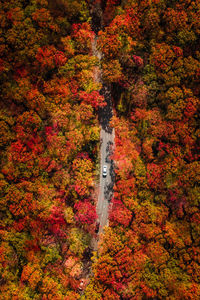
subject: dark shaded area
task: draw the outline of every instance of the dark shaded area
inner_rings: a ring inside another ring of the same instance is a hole
[[[112,198],[113,192],[113,184],[114,186],[113,182],[113,180],[110,184],[106,184],[104,188],[104,196],[106,200],[110,202]]]
[[[86,278],[90,273],[92,264],[92,260],[91,259],[93,255],[93,249],[91,247],[87,247],[84,252],[83,255],[82,261],[83,267],[83,271],[80,276],[80,278]]]
[[[111,182],[106,184],[104,188],[104,196],[106,200],[110,202],[112,198],[113,193],[113,189],[115,177],[114,167],[114,163],[112,159],[110,159],[110,157],[113,153],[113,152],[112,148],[113,144],[110,140],[107,144],[106,151],[106,158],[105,162],[110,164],[109,174],[111,178]]]
[[[89,247],[87,247],[84,252],[83,255],[83,260],[89,261],[87,260],[90,259],[91,259],[92,255],[92,249]]]
[[[119,83],[112,83],[111,90],[111,95],[115,102],[115,106],[119,103],[121,96],[122,93],[126,91],[125,90]]]
[[[99,232],[99,228],[100,224],[99,220],[97,220],[95,229],[95,233],[98,233]]]
[[[91,26],[92,30],[95,32],[96,36],[98,33],[102,28],[102,10],[100,6],[101,5],[97,3],[97,4],[92,6],[91,11],[92,12],[91,15]]]
[[[107,104],[105,107],[101,108],[99,108],[98,114],[98,118],[101,125],[103,129],[107,132],[111,134],[112,133],[112,129],[109,125],[109,123],[113,115],[112,110],[111,90],[111,86],[107,85],[103,83],[103,86],[101,90],[100,89],[100,94],[103,95]]]

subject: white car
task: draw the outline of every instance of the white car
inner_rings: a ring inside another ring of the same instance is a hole
[[[107,175],[107,166],[105,164],[103,167],[103,177],[106,177]]]

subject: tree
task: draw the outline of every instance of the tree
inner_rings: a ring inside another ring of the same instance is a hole
[[[73,24],[72,29],[72,37],[74,38],[75,44],[76,47],[79,53],[85,53],[87,54],[91,52],[91,49],[92,43],[94,39],[94,33],[91,29],[89,24],[87,23],[84,23],[80,24]]]
[[[83,202],[79,201],[78,203],[75,203],[74,208],[75,208],[77,212],[76,213],[75,219],[79,222],[83,224],[90,225],[94,224],[97,218],[97,216],[95,206],[90,203],[89,200],[84,200]]]

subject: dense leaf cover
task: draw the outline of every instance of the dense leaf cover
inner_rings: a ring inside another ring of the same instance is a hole
[[[200,177],[200,130],[198,117],[200,92],[199,86],[200,66],[199,38],[200,32],[200,5],[198,0],[128,0],[124,1],[112,0],[81,1],[75,0],[14,0],[6,1],[0,0],[0,75],[1,89],[0,112],[0,149],[1,153],[0,176],[0,291],[1,299],[63,299],[68,300],[83,299],[87,300],[148,299],[200,299],[200,189],[198,184]],[[98,165],[99,135],[98,108],[106,104],[99,93],[100,85],[95,82],[94,72],[99,66],[99,61],[92,53],[92,42],[95,35],[91,28],[91,5],[102,5],[101,28],[98,34],[98,46],[103,55],[101,66],[104,82],[111,86],[114,114],[111,124],[115,129],[115,149],[112,157],[115,162],[115,182],[113,198],[110,205],[109,226],[105,230],[98,254],[93,257],[93,276],[83,295],[78,292],[79,282],[91,239],[95,234],[96,211],[95,182]]]
[[[94,258],[93,270],[94,276],[85,292],[85,299],[200,299],[200,242],[199,238],[200,228],[200,191],[198,183],[200,179],[199,146],[200,129],[198,116],[200,107],[199,81],[200,59],[199,51],[200,41],[200,10],[199,1],[189,1],[131,0],[112,3],[112,15],[105,14],[105,29],[99,32],[99,46],[104,55],[102,65],[105,80],[112,85],[113,102],[116,109],[111,125],[115,128],[115,148],[114,155],[116,180],[109,218],[109,227],[105,230],[98,257]],[[111,9],[110,1],[106,2],[105,12]]]
[[[98,64],[97,58],[92,56],[91,45],[94,35],[91,29],[88,2],[80,1],[50,1],[40,0],[34,1],[15,0],[11,1],[0,1],[0,22],[1,38],[0,43],[1,71],[0,136],[1,157],[0,174],[0,238],[0,299],[79,299],[78,291],[79,281],[83,268],[83,259],[88,252],[91,238],[95,233],[96,211],[95,207],[96,201],[94,196],[96,167],[98,155],[99,129],[97,118],[98,107],[105,105],[104,98],[98,93],[99,87],[94,80],[93,70]]]

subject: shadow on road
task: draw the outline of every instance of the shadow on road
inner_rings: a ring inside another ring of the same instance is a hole
[[[113,115],[112,110],[111,90],[111,86],[107,84],[103,83],[103,86],[101,90],[100,89],[100,94],[103,95],[105,100],[107,104],[105,107],[99,108],[98,115],[99,121],[103,129],[107,132],[111,134],[113,129],[109,126],[109,123]]]

